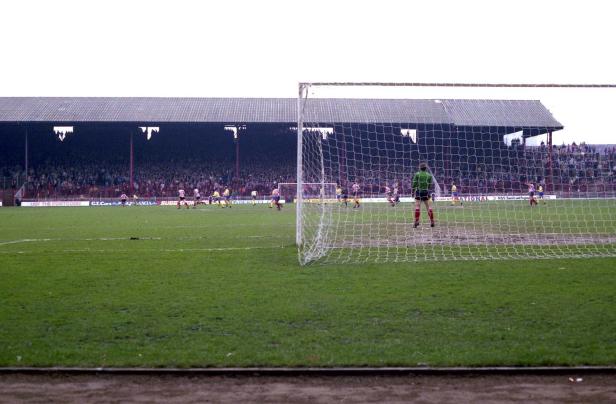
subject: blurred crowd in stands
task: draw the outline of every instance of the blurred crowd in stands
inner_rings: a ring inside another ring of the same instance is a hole
[[[184,189],[192,195],[192,189],[198,188],[202,195],[210,195],[215,190],[222,191],[222,187],[230,187],[235,196],[248,196],[254,189],[261,195],[270,194],[274,184],[295,181],[295,167],[290,164],[273,166],[265,162],[245,162],[241,167],[239,178],[234,176],[235,165],[230,162],[206,162],[185,160],[178,161],[140,163],[134,166],[133,193],[142,198],[165,197],[176,197],[179,189]],[[131,194],[129,172],[127,164],[83,162],[77,164],[67,162],[63,164],[46,164],[29,169],[28,188],[27,196],[31,198],[53,198],[62,196],[99,198],[114,197],[122,193]],[[14,177],[19,171],[5,169],[3,174]]]
[[[445,177],[462,185],[465,193],[506,192],[512,190],[525,189],[529,182],[542,185],[546,191],[570,193],[581,192],[614,192],[616,188],[616,146],[597,146],[573,143],[569,145],[553,146],[550,153],[546,145],[532,146],[513,145],[505,152],[501,151],[495,155],[483,155],[479,157],[474,153],[467,153],[452,161],[453,172]]]
[[[555,190],[590,192],[600,192],[604,190],[613,190],[616,185],[616,146],[607,146],[599,150],[596,146],[581,144],[577,145],[574,143],[570,145],[553,146],[551,154],[551,170]],[[525,159],[533,163],[527,169],[528,173],[538,176],[542,173],[544,178],[548,175],[550,162],[547,157],[547,148],[544,144],[537,148],[525,148]]]
[[[616,192],[616,146],[600,147],[574,143],[570,145],[553,146],[550,154],[546,145],[535,147],[515,145],[505,148],[451,151],[449,155],[435,153],[427,159],[444,195],[448,194],[452,182],[455,182],[462,194],[505,193],[523,193],[529,182],[542,185],[547,192]],[[133,193],[141,198],[176,197],[179,188],[189,191],[196,187],[203,195],[209,195],[215,190],[230,186],[234,196],[247,197],[254,189],[261,195],[269,195],[276,183],[295,182],[296,169],[293,152],[274,155],[256,152],[247,160],[241,160],[239,176],[235,176],[235,163],[232,159],[220,160],[194,158],[141,160],[135,163],[134,172]],[[131,193],[127,161],[99,161],[93,156],[88,159],[48,159],[29,168],[27,197],[44,199],[61,197],[88,198],[116,197],[122,193]],[[365,195],[381,195],[385,185],[400,184],[403,193],[409,194],[411,177],[416,168],[412,162],[420,161],[419,155],[406,162],[386,161],[348,161],[335,167],[334,174],[327,182],[337,182],[348,188],[355,179],[359,182]],[[4,188],[17,186],[24,169],[20,166],[0,167]],[[306,182],[311,182],[307,175]]]
[[[405,193],[410,193],[412,175],[417,169],[416,165],[408,164],[427,160],[431,171],[434,175],[442,194],[447,195],[453,182],[457,185],[458,190],[464,194],[513,193],[525,192],[530,182],[541,186],[548,192],[570,193],[589,192],[616,192],[616,146],[596,146],[574,143],[569,145],[553,146],[550,154],[546,145],[534,147],[515,144],[510,147],[503,147],[499,144],[491,144],[492,147],[476,148],[465,147],[441,153],[423,153],[423,156],[413,151],[408,163],[394,159],[382,159],[360,164],[341,164],[339,170],[336,166],[332,181],[337,177],[358,179],[367,193],[374,195],[381,193],[385,185],[400,184]]]

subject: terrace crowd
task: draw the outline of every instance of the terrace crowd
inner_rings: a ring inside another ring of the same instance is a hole
[[[454,153],[445,160],[443,155],[435,154],[433,159],[427,159],[445,195],[452,181],[466,194],[524,192],[528,181],[543,185],[547,192],[616,192],[616,146],[598,149],[590,145],[574,143],[570,145],[553,146],[550,153],[545,145],[534,147],[512,146],[505,151],[498,149],[498,155],[479,149],[472,153],[467,150]],[[191,190],[196,187],[205,195],[229,186],[235,196],[247,197],[254,189],[261,195],[268,195],[276,183],[295,182],[295,162],[290,159],[278,158],[272,161],[269,155],[256,153],[248,161],[241,161],[239,176],[235,176],[235,164],[233,160],[193,159],[164,159],[142,160],[135,163],[133,179],[134,193],[143,198],[176,197],[179,189]],[[121,193],[130,193],[129,169],[125,161],[98,161],[93,157],[86,159],[49,159],[29,167],[27,197],[40,199],[61,197],[88,198],[115,197]],[[345,167],[338,165],[327,182],[338,182],[348,187],[352,181],[357,179],[366,195],[380,195],[385,184],[401,183],[402,193],[410,193],[410,178],[416,167],[410,165],[421,156],[417,156],[406,161],[397,161],[389,159],[348,161]],[[3,188],[16,185],[18,176],[23,174],[21,166],[0,167],[0,177],[4,178]],[[307,172],[306,182],[312,181]]]
[[[195,187],[200,189],[201,193],[207,195],[224,187],[231,187],[235,196],[248,196],[252,190],[257,190],[261,195],[270,193],[274,183],[295,181],[295,167],[289,164],[275,167],[259,162],[245,162],[241,168],[239,177],[234,177],[234,164],[227,162],[203,162],[186,160],[181,163],[173,161],[144,163],[136,164],[134,168],[133,185],[134,194],[143,198],[166,197],[176,197],[180,188],[190,192]],[[63,164],[45,164],[29,169],[27,197],[43,199],[62,197],[73,197],[94,198],[115,197],[122,193],[130,193],[130,177],[126,164],[84,162]],[[19,171],[14,169],[4,169],[4,175],[16,176]]]

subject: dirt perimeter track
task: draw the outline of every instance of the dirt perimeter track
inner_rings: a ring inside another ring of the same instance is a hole
[[[454,402],[616,402],[616,372],[609,369],[603,372],[598,369],[559,369],[552,372],[540,367],[536,372],[507,371],[451,372],[413,372],[393,371],[380,374],[373,372],[305,372],[271,373],[263,372],[217,373],[177,371],[132,372],[65,372],[36,370],[32,371],[0,371],[0,403],[27,402],[157,402],[174,403],[197,402],[259,402],[327,403],[334,402],[421,402],[425,403]]]

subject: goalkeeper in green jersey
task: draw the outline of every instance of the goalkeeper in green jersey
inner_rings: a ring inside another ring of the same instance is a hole
[[[414,228],[418,227],[420,218],[420,214],[421,202],[423,201],[426,207],[431,224],[431,228],[435,226],[434,215],[432,208],[432,202],[429,190],[433,181],[432,175],[428,172],[426,163],[422,162],[419,167],[419,171],[414,176],[412,182],[412,187],[415,198],[415,215]]]

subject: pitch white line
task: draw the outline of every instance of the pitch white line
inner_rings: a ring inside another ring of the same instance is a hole
[[[185,248],[175,249],[160,249],[154,251],[177,252],[183,252],[202,251],[206,252],[217,251],[229,251],[244,250],[267,249],[281,249],[286,247],[284,246],[252,246],[248,247],[231,247],[209,248],[189,248],[183,249]],[[133,249],[129,251],[134,251]]]
[[[45,254],[56,253],[104,253],[131,253],[154,252],[214,252],[237,251],[246,250],[269,249],[283,249],[288,247],[286,246],[255,246],[253,247],[231,247],[209,248],[191,248],[169,249],[143,249],[131,250],[123,249],[125,250],[111,249],[68,249],[49,251],[44,252]],[[22,254],[39,253],[35,251],[0,251],[0,254]]]
[[[51,241],[54,239],[21,239],[19,240],[13,240],[4,242],[0,242],[0,246],[7,245],[23,243],[32,242],[42,242]]]
[[[80,239],[64,238],[52,238],[30,239],[25,239],[15,240],[0,242],[0,246],[15,244],[30,242],[38,242],[61,241],[111,241],[126,240],[130,240],[130,237],[103,237],[99,238],[84,238]],[[162,238],[158,237],[141,237],[137,240],[162,240]]]
[[[270,224],[259,224],[237,223],[226,223],[228,224],[202,225],[180,225],[160,226],[156,226],[157,229],[177,229],[186,228],[190,229],[195,228],[210,228],[214,227],[218,228],[223,227],[253,227],[257,228],[268,227],[273,227],[277,228],[282,227],[295,227],[295,223],[286,223],[278,224],[274,223]]]
[[[132,239],[129,237],[112,237],[90,238],[52,238],[30,239],[9,240],[9,241],[0,242],[0,246],[31,242],[69,242],[92,241],[148,241],[157,240],[155,241],[168,240],[172,241],[181,240],[198,240],[211,238],[212,237],[202,236],[190,237],[173,237],[169,238],[155,237],[139,237]],[[287,236],[279,236],[275,235],[271,236],[257,235],[247,235],[245,236],[240,236],[230,237],[230,239],[259,239],[263,238],[276,239],[291,239]]]

